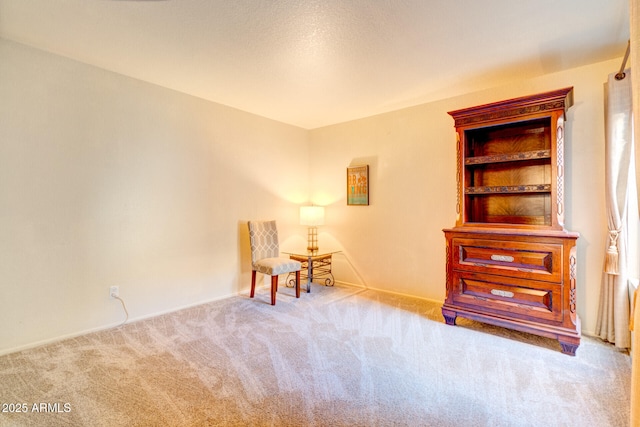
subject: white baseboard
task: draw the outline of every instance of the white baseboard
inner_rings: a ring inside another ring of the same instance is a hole
[[[24,345],[6,349],[0,350],[0,356],[25,350],[77,337],[91,333],[98,332],[114,328],[123,325],[119,322],[101,326],[34,342]],[[126,324],[132,323],[143,320],[202,305],[240,295],[248,294],[249,290],[247,289],[230,294],[190,304],[184,305],[161,311],[129,319]],[[335,281],[336,284],[349,287],[353,287],[368,290],[418,299],[442,305],[442,301],[389,290],[371,287],[343,281]],[[588,336],[595,336],[592,331],[583,331],[582,334]],[[261,286],[257,284],[256,289],[262,289],[270,287],[263,283]]]
[[[223,296],[217,297],[207,300],[177,307],[144,315],[129,319],[126,323],[118,322],[105,325],[55,337],[46,339],[15,347],[0,350],[0,356],[25,350],[49,344],[54,343],[92,333],[111,329],[116,327],[146,319],[155,317],[193,307],[217,301],[244,294],[249,291],[245,290]]]
[[[396,295],[414,298],[422,300],[439,304],[443,304],[443,301],[431,299],[429,298],[417,296],[410,294],[392,291],[386,289],[382,289],[368,286],[364,286],[364,285],[341,281],[336,281],[336,285],[337,284],[364,289]]]

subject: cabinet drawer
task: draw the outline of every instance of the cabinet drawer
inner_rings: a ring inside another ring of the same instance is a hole
[[[514,277],[560,283],[562,279],[562,254],[563,248],[561,244],[499,240],[454,238],[452,242],[453,248],[453,269],[458,270],[507,275]]]
[[[561,303],[562,299],[561,285],[544,282],[516,279],[492,275],[474,273],[456,272],[453,276],[452,296],[454,304],[471,308],[480,308],[484,311],[490,310],[494,313],[512,317],[519,317],[525,319],[551,321],[561,321],[562,317]]]

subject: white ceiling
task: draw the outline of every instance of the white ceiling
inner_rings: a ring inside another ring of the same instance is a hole
[[[315,128],[495,86],[505,83],[623,56],[629,36],[629,0],[154,0],[0,0],[0,36],[77,60],[266,117],[306,128]]]

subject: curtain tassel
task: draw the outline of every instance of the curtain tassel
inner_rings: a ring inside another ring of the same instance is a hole
[[[618,252],[617,245],[618,235],[618,231],[610,231],[609,234],[610,240],[610,244],[606,252],[604,272],[608,274],[615,275],[619,275],[618,260]]]

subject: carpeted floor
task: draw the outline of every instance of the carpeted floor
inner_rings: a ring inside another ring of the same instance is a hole
[[[575,358],[563,354],[555,341],[463,320],[455,327],[444,325],[437,303],[349,287],[326,287],[314,285],[311,294],[303,293],[297,301],[291,289],[281,286],[276,307],[269,305],[269,290],[258,290],[256,299],[240,296],[17,353],[0,357],[0,426],[430,426],[628,426],[629,415],[630,357],[599,341],[585,336]]]

